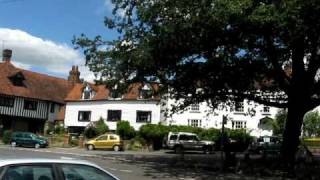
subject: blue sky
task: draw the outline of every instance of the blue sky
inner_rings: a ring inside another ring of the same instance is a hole
[[[105,16],[111,16],[112,7],[109,0],[0,0],[0,39],[1,47],[13,49],[13,58],[17,66],[32,70],[59,76],[63,77],[67,76],[67,70],[73,65],[79,64],[83,66],[82,54],[79,52],[73,52],[71,41],[74,35],[79,36],[82,32],[90,37],[97,35],[102,35],[104,39],[111,40],[117,38],[116,32],[107,29],[104,25],[103,21]],[[70,57],[62,58],[62,54],[57,53],[57,51],[64,51]],[[58,66],[54,60],[59,58],[64,60],[57,60]]]

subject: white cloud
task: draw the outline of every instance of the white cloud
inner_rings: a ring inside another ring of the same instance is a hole
[[[92,81],[93,75],[84,65],[84,61],[82,55],[71,47],[66,44],[57,43],[52,41],[36,37],[21,30],[14,29],[0,28],[0,39],[1,47],[5,48],[12,49],[13,52],[12,61],[16,66],[26,69],[32,69],[30,68],[38,69],[49,74],[57,74],[61,76],[67,77],[72,65],[80,65],[82,71],[81,73],[81,77],[88,81]]]

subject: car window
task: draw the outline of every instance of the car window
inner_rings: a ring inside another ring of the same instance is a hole
[[[4,180],[54,180],[54,178],[53,171],[51,166],[35,165],[20,165],[18,166],[13,166],[9,167],[5,173],[4,178]]]
[[[29,139],[33,139],[32,138],[30,134],[23,134],[23,138]]]
[[[189,140],[193,140],[193,137],[189,135],[180,135],[179,139],[182,140],[188,141]]]
[[[105,136],[101,136],[96,139],[97,140],[108,140],[108,136],[106,134]]]
[[[113,135],[111,135],[109,136],[110,140],[117,140],[117,137]]]
[[[85,165],[78,165],[66,164],[61,165],[61,166],[64,177],[65,180],[116,180],[112,176],[94,167],[89,166]]]
[[[177,140],[177,135],[171,135],[169,140]]]

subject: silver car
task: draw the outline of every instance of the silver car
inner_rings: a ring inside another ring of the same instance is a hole
[[[5,160],[0,160],[0,179],[3,180],[119,180],[115,176],[98,166],[87,161],[74,160],[44,159],[9,159]]]

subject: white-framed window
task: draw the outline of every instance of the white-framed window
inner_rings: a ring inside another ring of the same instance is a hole
[[[152,88],[150,84],[144,84],[144,85],[140,90],[139,95],[139,99],[147,99],[152,98],[153,93]]]
[[[200,119],[188,119],[188,126],[197,127],[202,127],[202,120]]]
[[[91,111],[79,111],[78,114],[78,121],[85,122],[89,122],[91,119]]]
[[[139,123],[151,123],[151,116],[152,112],[150,111],[137,111],[136,114],[136,122]]]
[[[243,112],[244,110],[244,106],[243,102],[236,102],[235,105],[235,111],[238,112]]]
[[[87,84],[86,84],[85,88],[83,90],[82,94],[82,98],[83,100],[87,100],[92,99],[95,95],[96,94],[94,90],[92,90],[90,86]]]
[[[245,129],[247,125],[247,122],[245,121],[232,121],[232,129]]]
[[[191,111],[199,111],[200,109],[200,108],[199,104],[192,104],[191,107]]]
[[[108,110],[107,115],[107,121],[111,121],[115,122],[116,121],[120,121],[121,119],[121,114],[122,114],[121,110]]]

